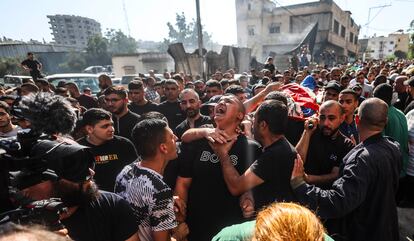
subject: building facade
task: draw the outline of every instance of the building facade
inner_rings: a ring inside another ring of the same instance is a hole
[[[115,77],[119,78],[125,75],[134,75],[140,73],[147,73],[151,70],[153,70],[157,73],[162,73],[166,71],[172,71],[174,68],[174,60],[166,53],[148,52],[146,53],[122,54],[113,55],[112,58],[113,71],[115,75]]]
[[[278,6],[273,2],[269,0],[236,0],[237,30],[238,45],[241,47],[247,47],[252,49],[252,56],[254,56],[260,61],[264,61],[266,57],[274,53],[275,55],[286,54],[292,49],[293,54],[301,54],[291,46],[300,45],[312,26],[317,26],[317,31],[315,40],[311,50],[314,61],[320,62],[323,57],[325,52],[334,53],[335,57],[338,61],[347,61],[349,57],[356,57],[358,38],[360,28],[351,17],[351,12],[342,10],[333,0],[320,0],[320,1],[287,6]]]
[[[391,56],[394,56],[396,51],[399,51],[407,54],[409,50],[409,40],[410,42],[409,34],[406,34],[401,31],[392,33],[387,36],[382,36],[365,39],[360,41],[361,47],[361,51],[363,55],[364,59],[384,59]],[[366,47],[363,45],[366,41]]]
[[[94,20],[89,18],[71,15],[48,15],[50,27],[52,31],[53,39],[56,44],[75,46],[79,48],[86,48],[89,38],[96,35],[101,35],[101,28],[100,23]]]

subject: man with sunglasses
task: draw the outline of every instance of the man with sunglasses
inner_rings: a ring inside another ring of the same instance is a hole
[[[103,109],[92,108],[85,112],[83,116],[82,123],[87,133],[87,136],[79,140],[78,143],[85,146],[91,147],[91,151],[94,156],[96,164],[95,173],[96,171],[95,179],[101,190],[109,191],[113,191],[117,174],[121,171],[123,167],[134,161],[137,157],[135,149],[131,141],[123,137],[114,135],[113,121],[111,119],[111,114]]]
[[[134,113],[129,110],[128,105],[127,91],[122,87],[109,87],[104,91],[105,99],[105,109],[111,113],[115,131],[115,135],[118,135],[126,138],[130,140],[131,136],[132,130],[140,116]]]

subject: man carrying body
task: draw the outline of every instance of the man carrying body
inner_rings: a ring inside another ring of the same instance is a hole
[[[33,81],[35,81],[39,78],[43,78],[43,77],[40,71],[42,68],[42,64],[38,61],[34,59],[34,55],[32,52],[28,52],[27,55],[27,59],[22,62],[21,63],[21,67],[30,72],[31,77],[32,75]]]
[[[212,124],[210,117],[206,116],[200,114],[201,102],[198,95],[194,90],[190,89],[185,89],[180,93],[179,97],[181,110],[186,114],[186,119],[178,125],[175,129],[175,133],[180,140],[183,133],[187,130],[191,128],[197,128],[203,125]]]
[[[182,199],[187,202],[187,222],[190,230],[189,241],[202,241],[209,240],[222,228],[228,225],[240,222],[243,220],[241,208],[239,206],[239,198],[231,195],[226,186],[222,173],[218,157],[214,152],[206,139],[202,139],[183,145],[179,160],[180,164],[179,176],[176,184],[175,193]],[[258,144],[237,133],[237,129],[244,117],[245,113],[243,104],[234,95],[226,95],[221,98],[215,108],[215,120],[218,129],[223,131],[229,139],[236,139],[228,152],[230,156],[232,163],[239,173],[243,173],[245,170],[254,160],[259,151]]]
[[[395,197],[397,190],[402,158],[398,143],[382,136],[381,133],[387,122],[388,105],[378,98],[371,98],[364,101],[359,108],[359,122],[358,127],[361,142],[344,157],[344,165],[341,169],[340,176],[328,191],[305,183],[305,176],[302,162],[300,158],[296,161],[292,175],[291,185],[300,203],[315,211],[322,218],[343,218],[344,228],[341,235],[346,235],[347,240],[373,240],[380,241],[399,240],[398,220]]]
[[[96,165],[95,172],[96,172],[95,179],[101,190],[113,191],[116,177],[123,167],[136,160],[137,156],[133,144],[127,139],[123,137],[114,135],[114,131],[113,124],[110,113],[102,109],[92,108],[84,113],[82,123],[85,127],[87,134],[88,135],[77,142],[82,145],[91,147],[91,151],[95,158]]]
[[[148,112],[157,110],[157,104],[147,100],[145,97],[145,93],[144,89],[143,82],[139,80],[133,80],[135,81],[131,81],[128,85],[128,98],[132,102],[128,104],[128,109],[136,114],[141,115]]]
[[[337,102],[332,100],[323,103],[320,107],[319,119],[314,118],[305,122],[305,126],[303,134],[296,147],[296,149],[300,155],[304,163],[306,175],[305,178],[308,183],[313,184],[317,186],[326,188],[330,187],[333,182],[338,177],[339,169],[342,159],[354,146],[351,141],[340,133],[339,128],[340,124],[345,120],[344,112],[342,106]]]
[[[133,141],[142,160],[139,162],[135,162],[130,165],[126,166],[118,176],[116,181],[115,192],[128,201],[134,209],[134,213],[138,221],[138,233],[141,241],[165,241],[170,240],[171,230],[177,226],[176,218],[173,207],[174,203],[172,192],[168,185],[163,180],[163,172],[169,161],[177,157],[176,144],[177,137],[173,133],[165,121],[157,119],[148,119],[139,122],[134,129],[132,135]]]
[[[131,112],[128,108],[128,101],[127,94],[126,90],[121,87],[109,87],[104,91],[105,101],[105,106],[108,111],[112,113],[112,118],[115,131],[115,135],[118,135],[126,138],[130,140],[131,136],[132,130],[140,116]]]

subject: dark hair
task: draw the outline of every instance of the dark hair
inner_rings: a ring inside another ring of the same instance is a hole
[[[357,93],[352,89],[351,89],[348,88],[343,90],[340,92],[340,96],[342,94],[349,94],[353,96],[354,100],[358,100],[358,96],[359,97]]]
[[[97,124],[99,122],[103,120],[110,120],[112,115],[111,114],[111,113],[103,109],[99,108],[92,108],[84,112],[82,119],[82,123],[84,126],[89,125],[93,126]]]
[[[390,106],[392,98],[393,91],[393,87],[390,85],[386,83],[381,83],[383,84],[380,84],[375,88],[373,92],[373,96],[378,98],[382,100],[389,106]]]
[[[174,85],[178,87],[179,86],[176,80],[172,79],[167,79],[164,83],[164,85]]]
[[[110,86],[104,91],[104,95],[106,96],[111,94],[115,94],[124,99],[127,97],[127,93],[126,89],[122,86]]]
[[[179,82],[183,83],[184,79],[182,78],[180,74],[177,74],[173,75],[172,79],[176,81],[181,81]]]
[[[25,83],[21,85],[21,88],[23,88],[23,87],[27,89],[30,93],[31,92],[35,93],[39,91],[38,85],[37,87],[35,84],[31,83]]]
[[[4,101],[0,101],[0,108],[4,109],[9,115],[10,113],[10,106]]]
[[[288,120],[288,111],[287,107],[283,102],[276,100],[268,100],[261,104],[256,112],[257,114],[257,122],[265,121],[267,124],[271,133],[276,135],[280,134],[284,134],[287,128]]]
[[[242,86],[236,85],[232,85],[230,86],[225,90],[225,94],[229,93],[234,95],[238,94],[242,94],[246,92],[245,91]]]
[[[128,90],[136,89],[140,89],[143,88],[143,82],[140,80],[135,80],[131,81],[128,85]]]
[[[57,87],[54,92],[54,93],[58,95],[66,93],[68,90],[67,88],[61,87]]]
[[[152,111],[145,113],[140,116],[137,120],[136,122],[138,123],[143,120],[150,119],[158,119],[163,120],[167,122],[167,118],[162,113],[155,111]]]
[[[145,119],[136,124],[132,131],[132,140],[134,144],[138,154],[144,159],[155,156],[158,148],[161,143],[165,142],[166,134],[165,128],[168,127],[167,122],[157,119]]]
[[[279,91],[273,91],[266,95],[266,96],[264,100],[275,100],[280,101],[286,105],[287,107],[287,94],[284,93]]]
[[[32,55],[33,55],[33,52],[29,52],[28,51],[27,56]]]
[[[206,87],[216,87],[221,90],[222,90],[222,85],[216,80],[210,80],[206,82]]]

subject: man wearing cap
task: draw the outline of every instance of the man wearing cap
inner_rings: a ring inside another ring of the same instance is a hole
[[[185,89],[179,94],[180,107],[182,111],[186,114],[186,119],[178,125],[175,129],[175,133],[180,140],[183,133],[187,130],[191,128],[197,128],[204,125],[209,124],[213,124],[209,116],[205,116],[200,114],[201,102],[198,95],[194,90],[190,89]]]
[[[339,97],[339,94],[341,91],[342,90],[340,85],[335,81],[331,81],[326,85],[325,90],[323,96],[323,102],[325,102],[331,100],[338,101]]]

